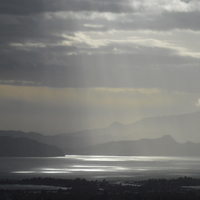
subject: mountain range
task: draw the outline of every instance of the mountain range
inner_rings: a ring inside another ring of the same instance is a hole
[[[164,137],[153,139],[144,139],[133,141],[115,141],[101,144],[83,148],[77,149],[76,154],[97,155],[104,155],[125,156],[200,156],[200,144],[192,143],[193,142],[180,143],[176,142],[171,136],[167,135],[163,136]]]
[[[89,153],[96,152],[96,154],[109,154],[117,155],[113,152],[118,152],[117,154],[127,154],[132,151],[131,155],[135,154],[139,155],[148,154],[142,151],[141,146],[144,150],[146,148],[151,155],[158,155],[155,150],[151,150],[150,146],[158,146],[157,150],[164,146],[162,144],[159,148],[159,143],[165,139],[161,136],[168,135],[174,136],[171,139],[164,137],[169,144],[163,151],[158,150],[161,155],[182,155],[186,156],[192,155],[197,156],[198,145],[193,142],[200,143],[200,125],[199,121],[200,117],[200,111],[193,113],[180,115],[152,117],[142,119],[131,124],[112,123],[109,127],[92,130],[87,130],[76,132],[63,134],[51,135],[45,135],[33,132],[25,133],[21,131],[0,131],[0,136],[8,136],[14,138],[27,138],[44,144],[56,146],[61,149],[67,154],[81,153],[82,152]],[[116,149],[125,149],[120,152]],[[155,137],[159,139],[154,141]],[[168,153],[172,151],[172,148],[174,153]],[[179,148],[179,145],[184,146]],[[124,152],[127,148],[127,153]],[[160,142],[159,138],[162,138]],[[146,140],[147,144],[144,144]],[[114,146],[116,146],[115,150]]]

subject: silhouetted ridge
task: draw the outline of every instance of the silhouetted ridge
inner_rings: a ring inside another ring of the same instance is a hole
[[[164,135],[163,137],[159,138],[158,139],[158,140],[170,143],[174,143],[173,142],[177,143],[174,139],[174,138],[169,135]]]
[[[3,137],[0,137],[0,156],[3,157],[46,157],[59,156],[63,156],[65,155],[63,151],[60,149],[54,146],[43,144],[39,142],[26,138],[13,138],[5,136],[1,136]]]
[[[123,124],[118,122],[114,122],[110,124],[110,127],[116,127],[123,126]]]

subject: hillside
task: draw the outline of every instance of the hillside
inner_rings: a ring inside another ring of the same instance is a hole
[[[79,138],[83,140],[90,141],[91,145],[103,143],[111,141],[132,140],[138,140],[144,138],[156,138],[161,137],[164,135],[171,135],[176,141],[181,142],[185,142],[189,141],[194,142],[200,142],[200,112],[194,112],[196,113],[183,114],[181,115],[163,116],[144,118],[138,121],[131,124],[121,124],[116,122],[105,128],[92,130],[81,131],[79,132],[62,135],[62,137],[68,137]]]
[[[164,136],[156,139],[144,139],[133,141],[115,141],[88,147],[87,148],[77,149],[77,154],[94,155],[105,155],[126,156],[200,156],[200,144],[190,143],[192,142],[180,143],[176,142],[171,136],[167,135]]]
[[[32,139],[45,144],[56,146],[64,150],[66,154],[74,152],[76,148],[84,148],[89,146],[101,144],[113,141],[128,141],[137,140],[145,138],[149,138],[150,139],[162,137],[164,135],[171,135],[177,141],[182,143],[187,141],[196,142],[200,142],[200,125],[199,121],[200,117],[200,112],[196,112],[194,113],[180,115],[151,117],[142,119],[134,123],[130,124],[121,124],[116,122],[105,128],[96,129],[92,130],[86,130],[77,132],[61,134],[49,135],[43,135],[39,133],[32,133],[34,132],[25,133],[21,131],[0,131],[0,136],[9,136],[13,138],[18,138],[20,137]]]
[[[43,144],[39,142],[30,139],[24,138],[12,138],[4,136],[3,136],[1,137],[0,138],[0,157],[48,157],[59,156],[63,156],[65,155],[63,151],[60,149],[56,147],[49,145]]]

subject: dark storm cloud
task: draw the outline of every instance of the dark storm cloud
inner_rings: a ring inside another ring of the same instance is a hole
[[[153,16],[149,19],[142,16],[134,15],[128,15],[111,21],[104,18],[98,18],[94,20],[90,19],[60,19],[55,17],[51,20],[47,20],[44,15],[33,16],[25,17],[14,16],[9,18],[9,22],[8,19],[8,15],[0,15],[0,21],[8,20],[8,23],[0,23],[0,43],[9,43],[29,41],[47,43],[57,43],[62,42],[63,38],[60,36],[64,33],[73,33],[77,31],[89,31],[102,32],[110,30],[146,30],[163,31],[167,31],[175,29],[192,30],[200,30],[200,21],[199,23],[200,13],[198,12],[192,12],[188,13],[184,12],[174,12],[172,13],[166,12],[162,14],[157,16]],[[94,25],[94,27],[90,26],[85,26],[84,24]],[[101,26],[95,29],[95,25],[99,25]]]
[[[110,30],[114,29],[115,30],[146,30],[163,31],[167,31],[175,29],[179,29],[188,30],[186,29],[195,30],[200,30],[200,24],[199,20],[200,16],[200,12],[166,12],[166,11],[158,15],[153,15],[149,17],[147,16],[143,16],[142,13],[140,15],[136,14],[128,14],[122,17],[120,17],[113,21],[103,20],[99,20],[99,23],[104,25],[104,29],[106,30],[110,29]]]
[[[92,55],[81,53],[77,55],[66,55],[66,52],[78,52],[79,50],[75,47],[56,47],[40,48],[35,51],[26,52],[18,50],[18,56],[11,58],[8,56],[1,60],[0,69],[1,72],[0,77],[2,84],[19,85],[29,85],[55,87],[121,87],[146,88],[157,87],[169,90],[175,90],[191,92],[198,92],[199,90],[198,86],[200,83],[198,75],[200,72],[198,67],[199,59],[188,57],[175,56],[173,52],[163,48],[156,48],[144,47],[137,51],[133,48],[117,44],[112,44],[99,49],[107,54],[98,54],[98,51]],[[130,54],[109,53],[114,47],[125,50],[130,52],[134,51]],[[24,60],[19,58],[24,56]],[[8,80],[16,80],[14,81],[8,82]]]
[[[34,0],[30,1],[20,0],[16,2],[15,0],[0,0],[0,13],[3,14],[23,15],[24,15],[36,13],[43,12],[44,10],[44,1],[42,0]]]
[[[192,12],[164,11],[149,15],[139,7],[135,11],[130,5],[130,1],[109,0],[105,1],[73,0],[60,0],[56,1],[50,0],[39,0],[29,1],[21,0],[16,3],[14,0],[10,0],[4,1],[0,0],[0,42],[1,46],[0,53],[0,78],[3,84],[8,84],[11,79],[10,84],[31,84],[54,87],[155,87],[187,89],[188,90],[194,86],[195,91],[199,82],[196,74],[198,69],[191,70],[189,68],[178,68],[186,65],[191,66],[197,66],[199,62],[197,58],[178,56],[176,50],[167,50],[167,48],[151,48],[143,47],[140,49],[134,49],[122,41],[120,44],[108,40],[108,44],[96,47],[82,39],[81,42],[75,35],[76,32],[92,31],[100,34],[105,31],[112,30],[120,31],[137,30],[168,31],[174,29],[182,29],[199,30],[200,26],[199,20],[200,16],[200,12]],[[191,78],[194,74],[194,79],[190,85],[186,85],[184,81],[180,77]],[[65,16],[65,12],[59,16],[54,12],[72,11],[70,18]],[[114,13],[114,18],[110,20],[106,17],[104,12]],[[91,14],[95,11],[100,13],[94,19]],[[63,36],[63,33],[74,38],[72,39]],[[50,14],[49,18],[44,14]],[[142,83],[140,77],[144,77]],[[80,16],[75,16],[78,12]],[[63,43],[70,42],[66,45]],[[171,76],[172,70],[175,69]],[[81,11],[89,11],[85,13]],[[177,80],[179,84],[175,84]]]
[[[200,16],[200,12],[196,11],[188,12],[170,12],[166,11],[159,14],[152,15],[150,16],[146,16],[145,13],[136,14],[134,13],[116,16],[116,18],[112,20],[109,20],[104,17],[98,17],[94,19],[89,19],[89,17],[86,19],[82,18],[76,19],[56,19],[56,17],[51,21],[46,21],[46,26],[52,30],[56,30],[65,31],[97,31],[118,30],[147,30],[164,31],[176,29],[181,29],[200,30],[200,24],[199,20]],[[99,28],[85,27],[84,24],[103,25]]]
[[[21,42],[26,40],[31,41],[37,40],[48,43],[51,39],[51,42],[58,42],[62,40],[58,35],[67,32],[73,33],[76,31],[97,31],[95,32],[113,30],[146,30],[163,31],[175,29],[183,29],[200,30],[200,21],[199,23],[200,13],[197,11],[184,12],[176,11],[164,11],[156,13],[152,13],[149,15],[145,11],[148,7],[141,3],[134,12],[130,1],[108,0],[95,0],[91,1],[87,0],[60,0],[56,1],[50,0],[34,0],[29,1],[21,0],[17,3],[13,0],[0,0],[0,42],[4,43]],[[74,12],[70,18],[60,18],[57,16],[51,15],[52,19],[47,19],[44,14],[47,12],[53,13],[61,11],[70,11]],[[104,16],[104,12],[116,13],[114,19],[109,20]],[[102,15],[93,19],[91,14],[94,12],[100,12]],[[90,26],[85,26],[85,24],[96,25],[102,25],[98,28]],[[75,15],[75,13],[82,13],[83,16],[78,18]],[[89,11],[89,13],[85,14],[81,11]],[[124,15],[117,15],[124,12]]]
[[[200,30],[200,23],[198,19],[200,18],[200,13],[198,12],[164,12],[162,15],[155,19],[154,23],[152,23],[149,20],[146,24],[145,23],[143,28],[146,27],[147,29],[158,30],[166,30],[177,29],[181,29]],[[149,21],[150,23],[148,23]]]
[[[47,20],[43,15],[24,17],[3,15],[0,16],[0,21],[4,21],[8,23],[0,23],[0,37],[1,51],[9,50],[8,51],[16,51],[9,46],[12,43],[22,43],[27,42],[47,44],[55,44],[62,43],[63,40],[67,40],[65,37],[65,39],[61,36],[63,33],[72,34],[77,31],[89,31],[102,32],[110,30],[142,30],[167,31],[173,29],[182,29],[199,30],[200,28],[198,20],[200,17],[200,13],[196,12],[186,13],[172,13],[166,12],[159,16],[155,16],[150,19],[142,17],[143,16],[128,15],[121,19],[120,18],[113,21],[98,18],[94,20],[90,19],[59,19],[55,17],[51,20]],[[103,26],[98,28],[84,26],[84,24],[92,24],[97,25],[99,24]],[[128,23],[126,19],[130,19]]]
[[[175,29],[194,30],[200,30],[200,24],[199,20],[200,16],[200,12],[170,12],[164,11],[158,14],[154,14],[149,16],[144,12],[140,11],[140,14],[131,13],[127,13],[124,15],[115,15],[115,19],[109,20],[103,15],[92,19],[92,13],[77,17],[73,14],[70,18],[59,17],[52,14],[51,19],[48,19],[44,14],[45,10],[36,8],[43,8],[45,5],[59,10],[59,6],[56,4],[66,4],[69,10],[77,4],[77,8],[81,9],[76,11],[82,11],[82,3],[84,2],[87,6],[87,1],[63,1],[64,2],[56,1],[52,1],[47,3],[40,1],[26,1],[20,0],[20,4],[13,1],[9,0],[0,2],[1,3],[0,10],[2,9],[0,17],[0,43],[3,44],[30,42],[55,43],[62,42],[63,38],[60,36],[64,33],[73,33],[77,31],[89,31],[102,32],[110,30],[143,30],[166,31]],[[119,3],[122,1],[113,1],[90,1],[91,4],[103,5],[108,4],[114,4],[123,7],[127,3]],[[11,15],[13,10],[17,10],[19,13],[28,12],[26,13],[38,14],[26,16],[20,15]],[[94,27],[90,26],[85,26],[85,24],[94,25]],[[93,10],[93,5],[87,8]],[[95,29],[95,25],[99,25],[101,26]],[[110,7],[106,5],[107,9]],[[111,6],[113,10],[115,8]]]
[[[59,79],[59,74],[65,73],[64,67],[61,62],[59,62],[60,57],[66,57],[66,52],[76,51],[77,48],[73,46],[50,46],[47,48],[40,48],[36,47],[29,50],[29,48],[25,48],[20,49],[13,47],[14,48],[9,48],[5,51],[1,50],[0,55],[1,59],[0,60],[0,79],[5,81],[8,80],[16,80],[10,84],[14,84],[18,85],[20,81],[33,81],[37,86],[41,81],[45,83],[45,77],[50,76],[49,82],[54,79],[53,76]],[[68,60],[64,60],[65,63]],[[9,84],[9,82],[6,83]]]
[[[192,1],[193,0],[180,0],[183,2],[188,3]]]
[[[100,0],[91,1],[89,0],[56,0],[58,1],[50,0],[29,0],[31,1],[21,0],[17,1],[17,3],[13,0],[0,0],[0,13],[4,14],[21,15],[27,15],[45,12],[49,12],[68,11],[76,11],[74,12],[87,11],[108,12],[118,13],[125,12],[130,12],[134,10],[129,6],[128,1],[120,1],[106,0],[108,1]]]
[[[19,17],[11,17],[13,22],[14,21],[16,22],[14,23],[1,23],[0,26],[0,42],[9,44],[13,42],[23,42],[27,40],[36,40],[39,38],[43,39],[44,41],[46,38],[45,29],[42,27],[40,23],[38,23],[36,19],[28,17],[29,18]],[[0,18],[3,22],[3,20],[8,17],[4,15],[0,15]]]

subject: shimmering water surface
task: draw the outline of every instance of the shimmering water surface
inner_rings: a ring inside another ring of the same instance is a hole
[[[8,185],[0,185],[0,189],[9,190],[57,190],[59,189],[66,190],[71,188],[61,187],[52,186],[38,185],[25,185],[15,184],[12,184]]]
[[[20,178],[37,177],[39,176],[44,177],[67,178],[78,178],[95,179],[120,180],[124,179],[125,180],[129,179],[138,180],[152,178],[174,178],[184,176],[188,176],[193,177],[200,178],[200,157],[150,157],[128,156],[108,156],[72,155],[68,155],[64,157],[44,158],[0,158],[0,178]]]

